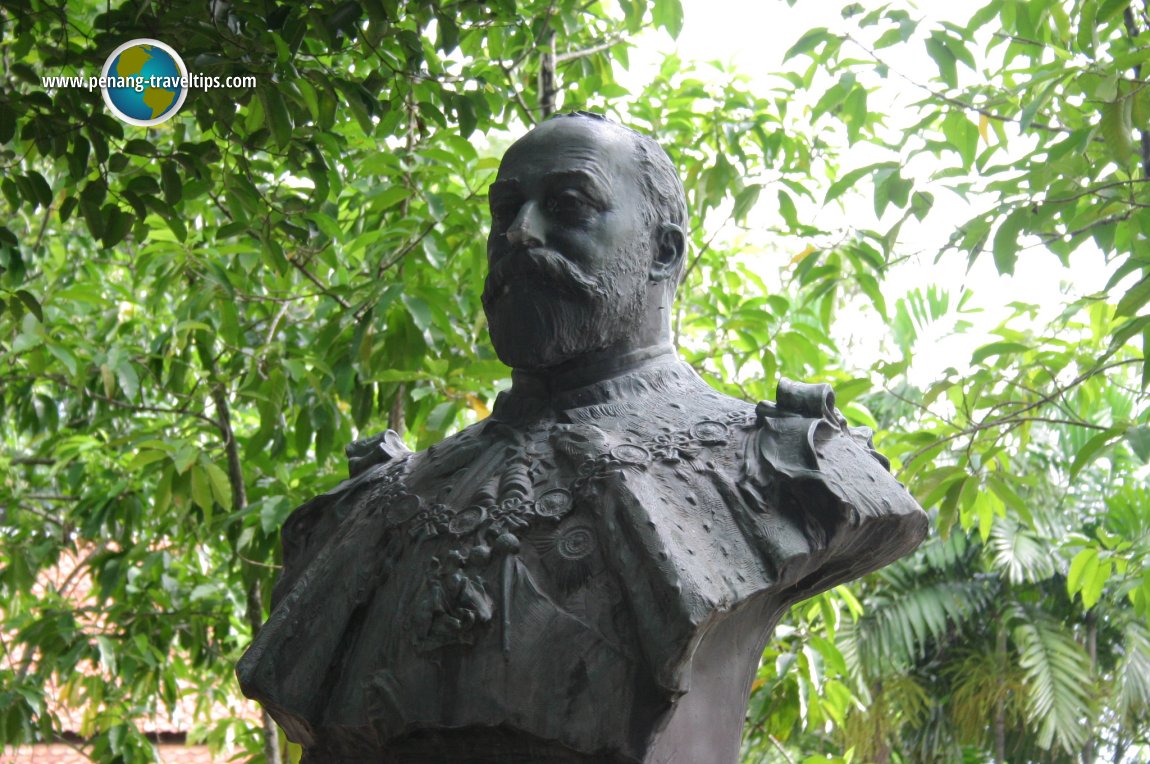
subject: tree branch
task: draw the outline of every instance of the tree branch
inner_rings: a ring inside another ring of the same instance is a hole
[[[1110,429],[1096,424],[1058,418],[1035,416],[1023,416],[1029,411],[1052,402],[1056,398],[1090,378],[1111,368],[1132,364],[1141,364],[1144,359],[1136,358],[1101,364],[1083,373],[1068,383],[1013,412],[993,419],[988,418],[942,437],[914,451],[904,462],[898,474],[900,475],[917,459],[923,454],[939,446],[962,437],[998,427],[1016,427],[1027,422],[1043,422],[1057,424],[1063,424],[1097,430],[1105,430]]]
[[[498,65],[507,78],[508,86],[511,90],[520,109],[524,118],[528,125],[534,126],[537,122],[519,89],[515,84],[515,79],[512,70],[506,65],[499,61]]]
[[[57,460],[51,458],[29,457],[17,457],[12,459],[10,463],[16,465],[52,466],[56,464]]]
[[[1150,183],[1150,177],[1145,178],[1114,181],[1101,184],[1085,189],[1078,193],[1069,196],[1043,200],[1041,204],[1059,204],[1070,203],[1086,196],[1095,194],[1103,190],[1118,187],[1136,185],[1146,183]]]
[[[352,306],[339,296],[332,293],[329,287],[326,286],[315,276],[300,262],[294,256],[290,255],[285,258],[289,263],[298,270],[310,281],[319,288],[324,295],[336,301],[342,308],[350,310]]]
[[[795,764],[794,760],[788,753],[777,738],[770,734],[766,733],[769,740],[782,756],[788,764]]]
[[[606,42],[580,50],[555,55],[555,63],[559,64],[596,54],[607,50],[624,41],[624,36],[620,34],[616,34]]]
[[[215,405],[219,431],[224,444],[228,467],[227,472],[232,495],[233,510],[242,511],[247,505],[246,487],[238,451],[238,446],[231,424],[230,410],[225,392],[225,388],[219,377],[218,366],[207,341],[201,341],[197,334],[197,347],[203,366],[208,373],[211,386],[210,394]],[[270,764],[280,764],[282,758],[277,727],[266,709],[262,707],[262,728],[265,759]],[[263,623],[262,600],[259,579],[255,577],[246,590],[246,615],[253,634],[258,632]]]
[[[948,95],[908,76],[890,65],[868,46],[850,35],[844,35],[846,39],[861,48],[879,64],[914,86],[926,92],[931,96],[953,106],[977,113],[995,121],[1017,123],[1022,123],[1019,118],[1006,116]],[[1041,122],[1031,121],[1028,126],[1050,132],[1069,134],[1075,132],[1068,128]]]
[[[201,341],[197,333],[197,346],[202,364],[208,373],[211,388],[209,393],[216,410],[216,418],[215,423],[223,444],[228,466],[227,472],[232,496],[233,509],[238,512],[247,506],[246,487],[238,450],[238,446],[231,423],[230,410],[223,383],[220,379],[217,363],[206,340]]]
[[[1139,126],[1141,164],[1144,178],[1150,179],[1150,130]],[[1133,10],[1133,5],[1129,4],[1123,11],[1124,22],[1127,34],[1132,42],[1142,33],[1138,26]],[[1142,67],[1140,63],[1134,65],[1133,70],[1136,79],[1141,80],[1142,74]],[[1131,97],[1133,93],[1126,96]]]
[[[180,408],[172,408],[128,403],[96,393],[84,387],[83,392],[92,398],[112,405],[121,408],[141,412],[160,413],[191,416],[201,420],[214,427],[218,427],[218,422],[203,414],[190,411]]]

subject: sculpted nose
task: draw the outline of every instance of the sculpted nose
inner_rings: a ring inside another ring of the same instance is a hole
[[[532,201],[524,202],[506,233],[506,237],[511,244],[524,247],[541,246],[543,242],[543,226],[536,203]]]

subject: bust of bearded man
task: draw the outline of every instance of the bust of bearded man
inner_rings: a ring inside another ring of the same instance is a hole
[[[751,404],[716,393],[677,357],[670,342],[670,313],[686,250],[686,205],[682,186],[667,155],[653,140],[595,115],[578,113],[546,120],[508,149],[490,191],[491,227],[483,302],[496,355],[512,369],[512,387],[498,397],[491,416],[423,452],[411,453],[391,431],[348,447],[351,478],[295,510],[283,528],[284,569],[274,592],[272,614],[237,667],[241,684],[304,749],[304,763],[735,763],[750,688],[764,643],[789,605],[889,563],[914,549],[927,532],[927,518],[870,445],[870,432],[846,426],[828,386],[780,382],[776,401]]]

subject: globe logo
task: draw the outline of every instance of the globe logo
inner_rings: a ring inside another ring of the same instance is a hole
[[[189,80],[188,70],[177,52],[166,44],[154,39],[142,38],[131,40],[115,49],[105,62],[102,73],[102,81],[107,84],[101,88],[105,103],[116,116],[127,123],[140,126],[153,126],[168,120],[178,112],[186,99]]]

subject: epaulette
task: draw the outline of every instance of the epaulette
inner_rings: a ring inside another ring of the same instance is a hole
[[[388,462],[411,452],[403,441],[400,435],[393,430],[389,429],[382,433],[350,443],[344,450],[348,460],[349,477],[355,477],[370,467]]]

